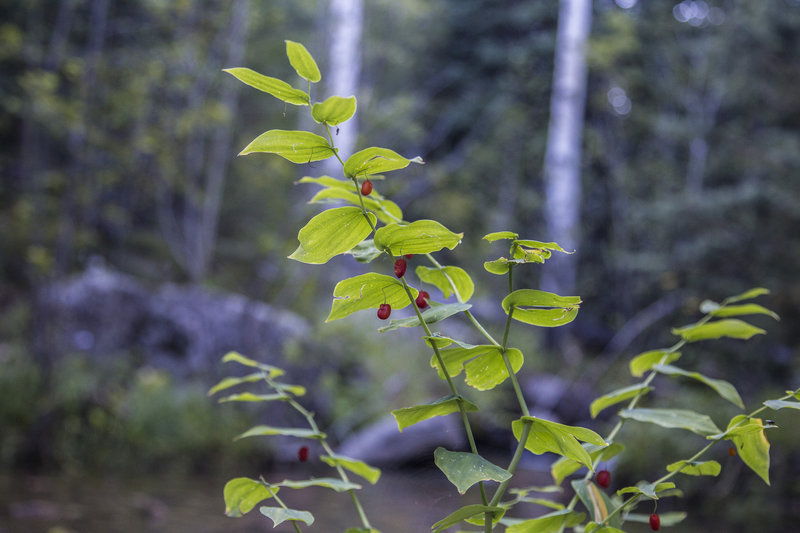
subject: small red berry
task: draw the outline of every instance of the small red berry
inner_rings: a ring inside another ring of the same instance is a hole
[[[394,271],[395,275],[399,278],[403,277],[406,271],[407,265],[405,259],[400,258],[395,261],[394,266]]]
[[[649,519],[649,523],[652,530],[657,531],[660,529],[660,524],[661,526],[659,514],[654,513],[650,515]]]
[[[361,189],[361,195],[366,196],[370,195],[373,189],[373,185],[371,181],[369,180],[365,180],[362,184]]]
[[[391,306],[385,303],[380,305],[378,310],[377,313],[378,318],[384,320],[389,318],[391,311]]]
[[[610,472],[604,469],[599,471],[596,476],[596,481],[599,486],[603,488],[607,488],[610,484]]]
[[[413,257],[414,254],[405,254],[405,258],[409,259]]]
[[[420,291],[417,296],[415,302],[418,308],[421,309],[425,308],[429,305],[427,301],[430,297],[429,294],[425,291]]]
[[[301,446],[298,450],[297,454],[299,462],[304,462],[308,459],[309,453],[309,448],[306,446]]]
[[[728,451],[728,455],[734,457],[732,456],[736,456],[736,451],[735,447],[731,446]]]

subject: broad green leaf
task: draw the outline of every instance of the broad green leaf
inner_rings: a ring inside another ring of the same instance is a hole
[[[296,164],[305,164],[330,158],[335,153],[326,139],[318,135],[305,131],[283,130],[270,130],[257,137],[238,154],[245,155],[253,153],[270,153],[278,155]]]
[[[306,183],[310,183],[329,188],[337,188],[350,190],[354,188],[353,182],[350,180],[342,180],[326,175],[317,177],[305,176],[296,182],[297,184]]]
[[[312,107],[312,116],[316,122],[335,126],[348,120],[355,114],[357,105],[355,96],[346,97],[332,96],[321,103],[315,103]]]
[[[257,436],[266,436],[279,435],[320,440],[325,438],[326,434],[303,428],[287,428],[275,427],[264,425],[256,425],[233,439],[236,440]]]
[[[479,455],[465,452],[451,452],[442,447],[437,447],[434,453],[435,464],[462,495],[473,485],[481,481],[495,481],[499,483],[510,479],[512,473],[493,464]]]
[[[585,513],[579,513],[566,509],[562,509],[542,516],[537,518],[528,520],[509,526],[504,533],[558,533],[564,530],[564,528],[571,528],[583,522],[586,516]]]
[[[295,105],[308,105],[310,101],[309,95],[304,91],[296,89],[287,83],[279,79],[265,76],[248,68],[231,68],[222,70],[232,75],[244,83],[250,86],[267,93],[285,102]]]
[[[273,521],[275,527],[286,521],[301,521],[310,526],[314,523],[314,518],[311,512],[291,509],[285,509],[281,507],[271,507],[263,506],[258,509],[263,515],[269,518]]]
[[[682,460],[669,464],[666,468],[668,472],[680,471],[683,474],[695,476],[718,476],[721,471],[721,464],[714,460],[706,461],[697,461],[689,462]]]
[[[471,360],[464,365],[465,377],[465,383],[475,389],[483,391],[492,389],[506,380],[509,376],[507,367],[502,357],[502,353],[498,350],[492,350]],[[507,356],[512,369],[515,374],[520,370],[523,365],[524,359],[522,352],[514,348],[507,349]]]
[[[607,444],[598,434],[585,428],[564,425],[534,417],[523,417],[512,423],[512,430],[515,438],[520,441],[525,423],[531,423],[531,428],[525,443],[525,448],[537,455],[549,452],[568,457],[592,469],[592,461],[588,452],[579,444],[579,440],[602,446]]]
[[[342,200],[360,208],[362,199],[365,208],[375,213],[378,219],[387,224],[393,223],[403,219],[403,215],[402,210],[394,202],[382,198],[375,194],[365,197],[358,195],[352,190],[335,187],[330,187],[318,191],[308,203],[329,203]]]
[[[283,383],[273,382],[272,385],[273,388],[280,392],[287,393],[297,396],[302,396],[306,394],[306,388],[300,385],[287,384]]]
[[[357,311],[379,307],[383,303],[390,304],[393,310],[401,309],[410,305],[410,300],[401,282],[393,277],[375,273],[367,273],[340,281],[335,287],[333,294],[334,298],[331,310],[326,322],[343,318]],[[410,288],[415,299],[418,293],[416,289]]]
[[[357,262],[364,263],[369,263],[384,253],[375,247],[372,239],[366,239],[357,245],[352,249],[345,253],[352,255]]]
[[[425,254],[439,251],[444,248],[453,249],[461,242],[464,233],[454,233],[439,223],[433,220],[420,220],[407,224],[402,224],[395,223],[384,226],[377,230],[374,237],[375,246],[383,250],[390,249],[394,255],[415,254]]]
[[[453,285],[458,292],[461,300],[467,302],[474,293],[474,284],[472,280],[465,270],[459,267],[453,266],[449,266],[438,268],[430,268],[423,266],[418,266],[415,271],[420,280],[426,283],[432,284],[441,290],[445,298],[449,298],[453,293]]]
[[[449,317],[467,310],[473,307],[469,304],[453,303],[432,306],[421,313],[426,324],[433,324]],[[403,327],[415,327],[421,325],[418,316],[414,316],[402,319],[391,320],[389,325],[379,328],[378,332],[388,332]]]
[[[381,473],[380,469],[373,467],[362,461],[348,457],[336,454],[326,455],[321,456],[321,460],[332,467],[339,466],[355,474],[364,478],[372,484],[374,484],[379,480]]]
[[[286,40],[286,53],[290,63],[298,75],[310,82],[315,83],[321,81],[321,75],[318,67],[315,61],[304,45],[290,40]]]
[[[741,301],[755,298],[762,295],[768,294],[771,292],[765,288],[754,288],[735,296],[725,299],[723,303],[725,305]]]
[[[518,262],[523,264],[530,263],[542,264],[553,255],[550,250],[535,248],[529,248],[518,245],[517,241],[513,241],[510,253],[512,261]]]
[[[360,209],[356,207],[340,207],[326,210],[312,218],[298,233],[299,246],[288,258],[310,264],[324,264],[334,256],[347,252],[360,243],[370,234],[376,221],[374,214],[368,212],[369,222]]]
[[[497,240],[503,240],[516,239],[518,236],[518,234],[510,231],[502,231],[490,233],[484,236],[483,239],[488,241],[493,242]]]
[[[465,411],[470,412],[477,411],[478,407],[474,404],[466,400],[459,396],[449,395],[427,404],[393,410],[392,413],[396,420],[399,431],[430,418],[447,415],[456,412],[460,412],[459,403],[462,403]]]
[[[568,254],[572,254],[575,252],[568,252],[565,250],[558,244],[554,242],[544,242],[532,240],[525,240],[515,239],[513,243],[523,247],[545,250],[553,250]]]
[[[800,410],[800,402],[795,401],[779,400],[768,400],[762,403],[771,409],[776,410],[787,408],[796,409]]]
[[[512,318],[518,321],[539,326],[554,327],[569,323],[576,317],[581,303],[580,297],[574,296],[563,297],[552,293],[531,289],[519,289],[506,296],[502,302],[502,307],[508,315],[511,308],[514,307]]]
[[[634,385],[618,389],[608,393],[596,399],[591,403],[590,408],[591,417],[594,418],[603,410],[608,407],[632,398],[640,394],[645,394],[653,389],[641,383]]]
[[[366,177],[375,174],[401,169],[407,167],[411,162],[422,163],[421,158],[408,159],[389,149],[376,147],[370,147],[354,154],[348,158],[344,165],[344,172],[346,177]]]
[[[278,488],[267,488],[264,484],[259,481],[243,477],[232,479],[226,483],[223,491],[225,504],[225,515],[232,517],[239,517],[249,512],[260,502],[271,497],[278,492]]]
[[[694,342],[703,340],[716,339],[727,337],[739,339],[748,339],[757,334],[764,334],[765,330],[751,325],[743,321],[736,319],[725,319],[698,325],[692,325],[673,329],[672,333],[680,336],[688,342]]]
[[[762,314],[767,315],[779,321],[779,316],[774,312],[760,305],[751,303],[749,304],[735,305],[725,306],[710,312],[711,315],[717,317],[743,316],[744,315]]]
[[[642,494],[653,500],[658,500],[658,493],[666,490],[675,488],[675,483],[671,482],[655,483],[649,483],[645,481],[640,481],[637,485],[623,488],[618,490],[617,494],[621,495],[631,493]]]
[[[280,376],[284,374],[283,370],[274,366],[261,363],[250,358],[246,357],[239,353],[231,351],[226,354],[222,359],[223,363],[231,362],[235,362],[245,366],[256,368],[268,373],[269,377],[272,378]]]
[[[464,368],[467,361],[489,357],[489,360],[471,367],[469,380],[478,383],[483,381],[500,383],[508,377],[507,370],[501,356],[501,347],[493,345],[459,345],[460,347],[441,350],[440,353],[448,374],[452,377],[458,375]],[[509,358],[516,373],[522,365],[522,353],[515,349],[509,349]],[[431,358],[430,364],[434,368],[439,369],[439,375],[441,379],[445,379],[445,374],[439,367],[435,353]],[[480,376],[474,375],[482,369],[490,374],[486,376]]]
[[[770,444],[766,437],[763,427],[762,420],[757,418],[752,418],[742,423],[739,427],[745,428],[754,430],[743,434],[733,435],[732,440],[737,449],[738,455],[745,463],[749,467],[764,480],[767,485],[770,485],[769,476],[769,471],[770,459],[769,452]],[[743,415],[737,415],[730,420],[728,427],[729,430],[747,418]]]
[[[244,383],[250,383],[259,381],[263,379],[263,375],[257,372],[239,377],[228,377],[224,378],[210,389],[207,394],[210,396],[216,393]]]
[[[655,365],[660,363],[667,364],[676,360],[681,357],[681,352],[670,352],[666,350],[653,350],[651,351],[643,352],[632,359],[629,364],[630,372],[634,377],[641,377]]]
[[[594,465],[600,461],[608,461],[620,453],[625,449],[624,445],[617,443],[613,443],[608,446],[599,446],[583,442],[582,446],[588,451]],[[575,460],[562,456],[551,465],[551,475],[555,484],[560,485],[566,477],[580,469],[583,465]]]
[[[596,486],[592,481],[580,480],[574,480],[570,483],[575,492],[588,511],[591,519],[595,522],[602,522],[608,518],[610,510],[614,508],[614,506],[607,494]],[[610,527],[621,527],[622,522],[619,512],[607,520]]]
[[[230,402],[236,401],[237,402],[263,402],[288,400],[290,397],[284,394],[256,394],[248,392],[242,393],[229,395],[218,400],[219,403]]]
[[[659,373],[672,376],[678,375],[688,377],[699,381],[705,384],[714,390],[722,397],[740,408],[744,409],[744,405],[740,396],[733,385],[727,381],[709,378],[697,372],[690,372],[671,365],[655,365],[653,368]]]
[[[498,275],[502,275],[506,274],[509,270],[509,264],[518,262],[516,261],[510,261],[504,257],[502,257],[495,260],[491,261],[484,262],[484,267],[487,272]]]
[[[703,436],[718,433],[721,431],[708,416],[690,410],[674,409],[642,408],[628,409],[619,412],[619,416],[626,419],[631,419],[643,422],[652,423],[667,428],[677,428],[686,429]]]
[[[278,487],[285,487],[295,489],[302,489],[315,486],[332,489],[337,492],[345,492],[351,490],[358,490],[362,488],[361,485],[350,482],[346,482],[338,478],[314,478],[307,480],[284,480],[277,484]]]
[[[457,524],[462,521],[479,514],[492,513],[495,517],[501,515],[506,511],[501,507],[495,507],[476,504],[468,505],[457,510],[441,520],[433,524],[432,529],[434,533],[437,533]]]

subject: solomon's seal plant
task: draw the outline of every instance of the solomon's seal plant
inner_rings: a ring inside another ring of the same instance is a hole
[[[482,237],[492,243],[504,243],[508,253],[484,263],[486,272],[507,277],[507,291],[498,304],[507,315],[501,334],[494,336],[471,311],[474,280],[463,268],[442,263],[434,254],[458,246],[464,236],[433,220],[406,221],[399,206],[373,189],[373,179],[392,179],[395,172],[422,161],[420,157],[407,158],[385,147],[366,147],[343,161],[338,152],[331,129],[355,116],[356,98],[333,95],[321,102],[312,102],[311,86],[322,78],[315,61],[303,45],[287,40],[286,51],[291,64],[307,86],[306,91],[243,67],[225,70],[239,80],[288,104],[307,107],[320,132],[271,130],[259,135],[240,154],[270,153],[302,165],[334,157],[342,165],[339,176],[306,176],[298,181],[319,187],[310,202],[327,208],[311,218],[298,234],[299,245],[289,258],[303,263],[324,264],[337,255],[350,254],[356,262],[375,265],[374,270],[339,281],[334,288],[328,323],[373,308],[381,320],[389,320],[393,310],[410,309],[409,316],[392,319],[378,331],[386,332],[401,328],[419,328],[422,340],[431,351],[430,364],[443,382],[443,396],[435,401],[393,410],[399,431],[432,417],[459,416],[470,448],[466,451],[436,448],[433,461],[461,495],[471,490],[479,493],[480,503],[465,505],[430,526],[435,533],[457,525],[464,531],[543,533],[571,529],[588,533],[619,533],[630,522],[649,523],[653,531],[682,521],[684,513],[636,514],[637,504],[678,495],[677,475],[718,476],[721,464],[708,456],[713,446],[724,441],[764,482],[769,482],[769,444],[765,433],[775,425],[759,416],[766,409],[800,409],[800,389],[748,411],[733,384],[677,365],[683,350],[697,342],[726,337],[744,340],[765,332],[740,318],[752,314],[777,315],[750,300],[768,292],[757,288],[718,303],[704,301],[700,321],[672,330],[678,339],[673,346],[644,352],[629,361],[634,384],[603,394],[588,406],[592,418],[612,407],[619,409],[615,423],[604,436],[592,429],[558,423],[531,414],[516,376],[525,362],[523,350],[509,344],[509,331],[517,324],[550,328],[570,323],[580,311],[581,298],[514,286],[516,270],[547,261],[554,253],[571,253],[556,243],[527,239],[512,231],[497,231]],[[320,459],[334,469],[336,477],[301,480],[232,479],[223,489],[227,515],[240,516],[257,507],[277,525],[288,520],[297,532],[315,522],[312,512],[288,508],[278,494],[282,490],[319,486],[350,494],[360,524],[346,532],[376,532],[358,498],[361,487],[350,475],[375,484],[381,472],[357,459],[336,454],[310,412],[297,400],[306,390],[277,380],[284,371],[232,352],[222,360],[253,368],[253,374],[226,378],[210,390],[211,394],[260,380],[270,389],[266,395],[247,392],[225,396],[221,401],[278,402],[304,415],[308,427],[255,426],[236,438],[280,435],[317,441],[324,452]],[[598,466],[625,451],[618,434],[629,421],[689,432],[698,445],[694,455],[667,463],[664,475],[610,492],[610,473]],[[494,464],[480,454],[473,433],[470,414],[480,409],[476,400],[466,398],[500,386],[508,387],[520,409],[510,428],[518,445],[504,464]],[[709,416],[692,410],[640,405],[654,389],[656,376],[699,381],[742,411],[721,428]],[[551,469],[552,486],[510,488],[524,451],[558,456]],[[473,326],[484,342],[473,345],[448,335],[444,321],[459,314]],[[523,502],[543,505],[548,511],[535,516],[511,516],[514,506]],[[566,481],[572,493],[560,503],[535,494],[562,491]],[[420,263],[409,277],[406,259],[414,255]],[[439,303],[430,293],[435,290],[453,303]],[[308,446],[297,452],[301,461],[308,459]]]

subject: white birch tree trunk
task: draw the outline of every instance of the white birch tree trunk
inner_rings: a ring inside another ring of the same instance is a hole
[[[556,241],[569,251],[575,250],[579,239],[579,220],[581,193],[580,173],[582,136],[587,82],[586,49],[590,28],[592,0],[560,0],[550,119],[544,168],[545,190],[545,202],[544,213],[548,233],[546,239]],[[542,289],[564,295],[571,295],[575,288],[577,267],[575,256],[553,256],[544,267],[542,277]]]

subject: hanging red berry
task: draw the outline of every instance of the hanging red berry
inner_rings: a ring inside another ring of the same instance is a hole
[[[660,529],[661,522],[660,519],[659,515],[656,513],[654,513],[650,515],[649,519],[649,523],[652,530],[657,531]]]
[[[728,455],[734,457],[732,456],[736,456],[736,451],[735,447],[731,446],[728,451]]]
[[[301,446],[298,450],[297,455],[298,459],[300,462],[304,462],[308,459],[309,455],[309,448],[306,446]]]
[[[407,265],[405,259],[400,258],[395,261],[394,266],[394,271],[395,275],[399,278],[403,277],[406,271]]]
[[[382,320],[388,319],[391,313],[391,306],[385,303],[380,305],[378,310],[377,313],[378,318]]]
[[[370,195],[373,189],[373,185],[371,181],[369,180],[365,180],[362,184],[361,189],[361,195],[366,196]]]
[[[597,472],[596,478],[596,482],[599,486],[603,488],[607,488],[610,484],[610,472],[604,469]]]
[[[428,304],[427,300],[430,298],[429,294],[425,291],[420,291],[416,297],[415,302],[418,308],[421,309],[427,308]]]

